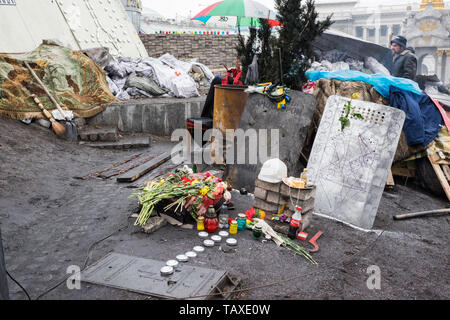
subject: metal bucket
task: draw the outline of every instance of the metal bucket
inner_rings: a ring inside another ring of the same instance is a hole
[[[226,129],[237,129],[238,127],[241,116],[246,104],[249,94],[243,91],[249,87],[247,86],[219,85],[215,85],[214,104],[213,127],[221,130],[225,132]]]
[[[224,148],[221,153],[221,155],[215,154],[218,149],[216,146],[217,141],[212,140],[211,143],[211,154],[210,152],[211,160],[216,164],[224,164],[224,151],[231,142],[232,141],[226,141],[226,137],[225,133],[227,129],[237,129],[244,109],[246,105],[249,94],[244,91],[249,86],[219,85],[215,85],[214,102],[213,128],[222,131],[224,139]]]

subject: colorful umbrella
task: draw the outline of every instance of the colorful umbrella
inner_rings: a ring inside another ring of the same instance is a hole
[[[259,18],[267,19],[270,25],[273,26],[279,25],[279,22],[275,20],[277,15],[274,12],[258,2],[251,0],[225,0],[214,3],[203,10],[191,19],[194,20],[198,20],[205,23],[213,16],[237,16],[237,24],[240,26],[259,26]]]

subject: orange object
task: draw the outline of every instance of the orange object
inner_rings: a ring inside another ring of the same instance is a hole
[[[262,221],[266,216],[266,212],[260,209],[259,212],[260,213],[259,217]]]
[[[299,232],[297,236],[297,239],[304,241],[306,241],[307,237],[308,237],[308,233],[303,232]]]

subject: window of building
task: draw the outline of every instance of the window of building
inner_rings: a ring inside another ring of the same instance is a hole
[[[392,30],[394,36],[397,35],[401,34],[400,33],[400,25],[393,25],[393,30],[392,28],[393,32]]]
[[[382,25],[380,29],[380,35],[383,37],[387,36],[387,31],[388,29],[386,25]]]
[[[356,30],[355,31],[356,37],[362,38],[363,36],[363,28],[361,27],[356,27]]]
[[[375,28],[370,28],[372,29],[368,29],[368,36],[371,38],[375,37]]]

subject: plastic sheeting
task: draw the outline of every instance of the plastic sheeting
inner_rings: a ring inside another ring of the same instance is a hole
[[[110,60],[108,64],[104,68],[107,73],[107,79],[110,89],[116,97],[122,100],[127,100],[132,98],[161,96],[164,97],[175,97],[186,98],[199,96],[198,87],[202,84],[209,85],[214,76],[210,69],[204,65],[195,61],[187,62],[182,61],[169,54],[165,54],[158,59],[149,57],[140,59],[134,59],[122,57]]]
[[[316,71],[309,71],[305,74],[312,82],[322,78],[329,79],[337,79],[345,81],[360,81],[368,83],[372,85],[376,91],[380,93],[384,98],[389,98],[389,91],[391,86],[410,92],[421,95],[422,93],[417,83],[409,79],[399,78],[384,74],[375,74],[371,75],[356,71],[350,70],[343,70],[334,72]]]

